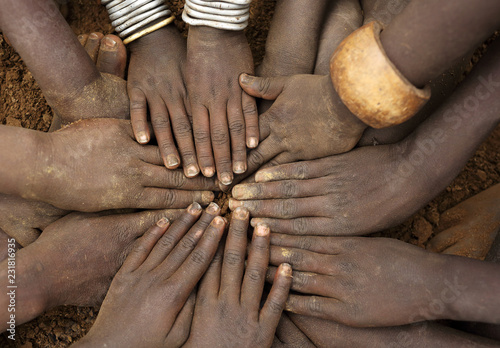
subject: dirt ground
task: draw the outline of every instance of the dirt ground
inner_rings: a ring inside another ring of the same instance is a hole
[[[500,126],[482,145],[460,174],[445,191],[401,226],[382,232],[384,236],[397,238],[416,245],[425,246],[439,223],[440,214],[464,200],[500,182]],[[52,113],[30,72],[26,68],[19,57],[0,34],[0,122],[5,125],[25,127],[47,132],[52,119]],[[97,315],[98,309],[93,308],[59,307],[41,317],[18,328],[18,340],[14,343],[6,339],[5,335],[0,335],[0,347],[65,347],[81,337],[89,330]],[[70,3],[68,21],[76,34],[88,33],[94,31],[108,33],[112,30],[103,7],[98,4],[98,0],[74,0]],[[269,23],[273,13],[275,0],[253,0],[250,23],[247,33],[257,65],[262,59]],[[176,24],[181,30],[185,30],[184,25],[180,19],[180,11],[184,1],[171,0],[171,8],[177,16]],[[219,201],[223,206],[223,210],[227,212],[227,196],[220,194]]]

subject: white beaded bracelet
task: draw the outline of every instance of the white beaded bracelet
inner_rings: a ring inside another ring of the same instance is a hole
[[[165,2],[165,0],[101,0],[101,3],[106,6],[107,11],[113,26],[120,37],[123,38],[130,34],[142,29],[142,32],[151,23],[159,19],[164,19],[171,15],[171,12]]]
[[[195,26],[208,26],[219,29],[237,31],[245,29],[248,25],[250,0],[236,0],[218,1],[216,2],[204,0],[186,0],[184,10],[182,16],[183,20],[190,25]]]

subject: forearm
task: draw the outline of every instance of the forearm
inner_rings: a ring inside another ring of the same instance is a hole
[[[3,332],[12,326],[17,326],[35,318],[48,309],[48,304],[43,280],[44,266],[36,260],[35,254],[29,252],[30,247],[20,250],[14,254],[9,252],[9,258],[3,261],[0,265],[0,285],[1,289],[0,306],[2,308],[0,318],[0,332]]]
[[[275,11],[266,43],[266,51],[260,73],[263,76],[287,76],[297,74],[313,74],[318,48],[320,35],[323,22],[323,18],[329,2],[325,0],[312,1],[302,0],[287,1],[289,0],[278,0],[276,6]]]
[[[447,69],[460,58],[476,47],[497,29],[499,22],[500,2],[493,0],[486,0],[477,2],[466,0],[449,1],[445,2],[438,0],[424,0],[420,1],[412,1],[399,15],[394,17],[391,23],[381,34],[381,42],[389,58],[405,77],[416,86],[421,87]]]
[[[47,134],[22,128],[5,126],[0,126],[0,161],[3,165],[0,168],[0,192],[2,193],[23,196],[29,195],[29,191],[31,191],[32,185],[36,184],[34,177],[38,175],[36,168],[37,159],[41,156],[43,146],[41,139]]]
[[[60,98],[61,90],[67,95],[76,96],[80,91],[82,87],[96,80],[100,76],[93,63],[52,0],[1,0],[0,23],[0,28],[9,39],[22,58],[41,87],[47,99]],[[74,67],[78,67],[80,73],[76,77],[74,73]],[[47,71],[52,71],[48,75]]]

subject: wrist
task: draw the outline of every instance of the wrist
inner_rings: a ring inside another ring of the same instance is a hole
[[[197,40],[201,46],[202,45],[210,46],[214,43],[217,43],[221,40],[232,40],[230,39],[245,37],[244,32],[240,31],[231,31],[214,28],[206,26],[194,26],[189,28],[188,40]]]
[[[164,46],[166,47],[170,46],[170,42],[180,36],[177,28],[173,25],[168,25],[131,42],[128,46],[132,54],[141,51],[148,51],[152,48],[160,46]]]

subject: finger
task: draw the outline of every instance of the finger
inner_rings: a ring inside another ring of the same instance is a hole
[[[194,202],[198,202],[204,206],[214,200],[214,193],[210,191],[189,191],[149,187],[145,187],[138,198],[135,207],[131,207],[129,208],[150,209],[177,208],[183,208]]]
[[[210,129],[210,120],[207,109],[205,107],[197,105],[192,105],[193,119],[193,131],[197,156],[199,166],[204,176],[211,177],[215,174],[215,167],[212,149]]]
[[[292,163],[269,167],[258,171],[255,176],[255,182],[261,183],[274,181],[291,180],[300,180],[318,178],[328,174],[328,162],[324,160],[315,160],[313,161],[307,161]]]
[[[202,212],[202,207],[196,202],[189,206],[183,214],[176,220],[165,234],[158,241],[144,264],[144,268],[148,270],[152,270],[162,263],[186,233],[199,218]]]
[[[249,174],[253,173],[259,169],[263,165],[281,153],[281,148],[282,144],[278,143],[273,137],[269,137],[262,141],[258,147],[252,150],[248,153],[247,160],[248,168],[246,173]]]
[[[255,99],[244,92],[242,92],[242,107],[245,124],[246,140],[246,144],[248,148],[256,148],[258,145],[260,136],[259,131],[259,120],[258,111]]]
[[[261,311],[259,321],[269,334],[271,330],[274,332],[278,324],[288,296],[292,281],[292,267],[287,264],[283,264],[278,267],[272,288],[271,289],[266,301]]]
[[[231,198],[229,201],[229,206],[232,211],[238,207],[243,207],[249,210],[252,216],[261,217],[267,217],[285,219],[304,217],[321,217],[327,215],[325,197],[309,197],[307,198],[281,199],[263,200],[258,200],[238,201]]]
[[[252,76],[244,73],[240,75],[239,80],[241,88],[248,94],[251,96],[268,100],[273,100],[277,98],[282,92],[289,77],[258,77]]]
[[[228,122],[230,138],[230,146],[232,153],[232,171],[236,174],[241,174],[245,172],[247,168],[246,157],[246,144],[245,121],[243,115],[241,100],[239,98],[234,101],[229,101],[227,110],[228,114]]]
[[[197,176],[200,170],[196,159],[196,155],[192,127],[187,115],[182,99],[179,97],[178,99],[167,102],[167,106],[170,114],[174,135],[181,155],[185,175],[191,178]]]
[[[250,245],[247,264],[246,267],[241,288],[241,304],[251,312],[249,313],[258,313],[260,303],[264,284],[266,271],[269,262],[269,239],[270,229],[265,225],[259,225],[254,230],[252,241]]]
[[[271,236],[271,245],[288,248],[294,248],[319,253],[332,255],[336,255],[341,253],[347,249],[352,249],[357,238],[345,237],[322,237],[305,235],[303,236],[297,236],[285,234],[273,233]]]
[[[90,57],[95,64],[96,62],[101,40],[104,36],[103,34],[98,32],[94,32],[89,35],[85,45],[85,49],[87,53]]]
[[[292,278],[291,290],[305,294],[309,294],[328,297],[334,297],[334,295],[337,291],[336,281],[331,281],[331,277],[309,272],[305,272],[293,271]],[[277,267],[269,267],[266,274],[266,281],[272,284],[275,282]]]
[[[330,236],[337,235],[332,220],[333,219],[320,217],[300,217],[302,218],[288,219],[258,218],[253,218],[251,221],[251,226],[254,227],[261,223],[267,224],[271,229],[274,232],[283,234],[316,236],[321,235]]]
[[[309,347],[315,347],[312,343],[307,337],[291,320],[285,313],[283,313],[278,324],[276,331],[276,336],[283,345],[285,347],[298,347],[302,348]]]
[[[162,188],[168,188],[182,190],[209,190],[214,191],[219,190],[214,178],[199,177],[187,178],[184,174],[180,169],[176,170],[168,170],[162,165],[146,165],[141,169],[144,175],[142,186]]]
[[[196,293],[194,290],[190,295],[176,319],[164,342],[164,346],[173,348],[182,347],[189,337],[196,299]]]
[[[240,295],[240,286],[234,286],[241,284],[244,270],[244,263],[246,254],[248,225],[249,219],[249,212],[243,208],[239,208],[233,212],[225,247],[222,269],[220,293],[231,297],[239,301]]]
[[[202,237],[205,231],[216,216],[218,216],[220,212],[220,207],[216,204],[212,203],[207,208],[201,217],[187,233],[183,237],[162,263],[159,268],[160,273],[169,276],[172,274],[181,266],[188,256],[195,248],[197,244]]]
[[[101,73],[106,73],[111,74],[123,79],[125,76],[125,72],[127,59],[127,55],[125,46],[118,36],[112,35],[106,35],[101,41],[101,43],[97,59],[96,65],[98,69]]]
[[[140,88],[130,86],[131,82],[129,81],[127,85],[130,102],[130,109],[131,121],[134,135],[138,143],[142,144],[146,144],[150,141],[150,136],[149,127],[147,121],[147,100],[145,95]]]
[[[216,253],[202,279],[199,287],[198,294],[199,298],[199,303],[205,303],[205,301],[209,299],[214,300],[218,298],[220,286],[221,272],[222,263],[224,251],[224,247],[221,242]],[[205,297],[202,301],[200,297]]]
[[[211,138],[217,173],[220,182],[225,185],[230,185],[233,179],[233,175],[231,163],[230,140],[227,119],[225,105],[218,105],[210,114],[210,122]]]
[[[276,266],[282,263],[287,263],[291,265],[295,271],[299,271],[312,272],[322,274],[331,275],[340,274],[336,263],[332,255],[322,254],[300,249],[294,248],[271,246],[270,251],[270,258],[269,263]]]
[[[240,200],[258,200],[267,199],[290,198],[298,198],[318,196],[324,195],[327,188],[328,180],[325,178],[318,178],[320,179],[302,180],[286,180],[274,182],[247,184],[240,184],[234,187],[232,191],[233,198]]]
[[[331,298],[326,298],[318,296],[309,296],[293,295],[289,295],[289,296],[285,306],[285,310],[297,314],[306,315],[308,316],[337,321],[341,318],[342,312],[341,301]],[[340,322],[346,321],[344,320]]]
[[[89,35],[87,34],[81,34],[83,35],[78,35],[78,39],[80,43],[84,48],[86,43],[87,42],[88,38]]]
[[[175,145],[170,122],[170,117],[166,106],[163,100],[158,97],[148,99],[148,103],[150,111],[150,118],[162,157],[164,165],[169,169],[176,169],[180,164],[180,158],[177,149]]]
[[[216,216],[205,230],[201,239],[197,244],[195,248],[189,255],[185,261],[170,279],[172,280],[174,284],[180,284],[180,290],[181,292],[194,287],[198,282],[209,266],[217,250],[225,228],[226,223],[222,217]]]
[[[157,221],[156,225],[152,226],[142,237],[135,241],[134,246],[129,254],[126,259],[121,269],[122,272],[131,272],[137,269],[144,263],[154,246],[170,225],[170,220],[163,218]]]

